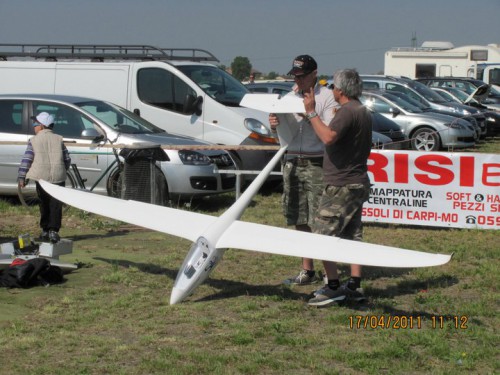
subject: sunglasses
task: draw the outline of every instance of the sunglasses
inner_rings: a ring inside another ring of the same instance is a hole
[[[333,83],[332,83],[328,85],[327,88],[333,90],[335,87]]]
[[[294,79],[298,79],[299,80],[304,78],[311,74],[313,72],[310,72],[305,74],[299,75],[294,75]]]

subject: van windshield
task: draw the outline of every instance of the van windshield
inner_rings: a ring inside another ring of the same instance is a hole
[[[177,68],[192,80],[208,95],[223,105],[236,107],[238,106],[243,96],[249,92],[243,84],[223,70],[214,66],[198,65],[178,65]]]
[[[115,131],[127,134],[140,134],[165,133],[165,130],[159,128],[137,115],[121,107],[101,101],[87,101],[83,102],[73,103],[89,113],[98,118]]]

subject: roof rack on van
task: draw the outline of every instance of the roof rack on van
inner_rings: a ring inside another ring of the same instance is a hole
[[[67,44],[0,44],[0,59],[5,61],[12,57],[33,58],[37,59],[41,58],[47,61],[56,61],[59,59],[89,59],[93,61],[102,61],[111,59],[122,60],[168,60],[209,61],[220,62],[212,53],[205,50],[192,48],[163,48],[147,45],[107,45]]]

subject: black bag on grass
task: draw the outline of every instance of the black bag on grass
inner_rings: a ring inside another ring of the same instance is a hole
[[[46,285],[60,283],[63,281],[63,274],[61,268],[56,266],[52,266],[48,260],[43,258],[36,258],[21,262],[23,263],[17,262],[11,266],[0,274],[0,286],[14,288],[27,288],[39,285]]]

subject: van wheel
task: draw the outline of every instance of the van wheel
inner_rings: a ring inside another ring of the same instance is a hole
[[[413,150],[420,151],[436,151],[440,150],[441,146],[440,138],[438,133],[433,129],[429,127],[423,127],[418,129],[412,134],[411,139],[411,145]]]

